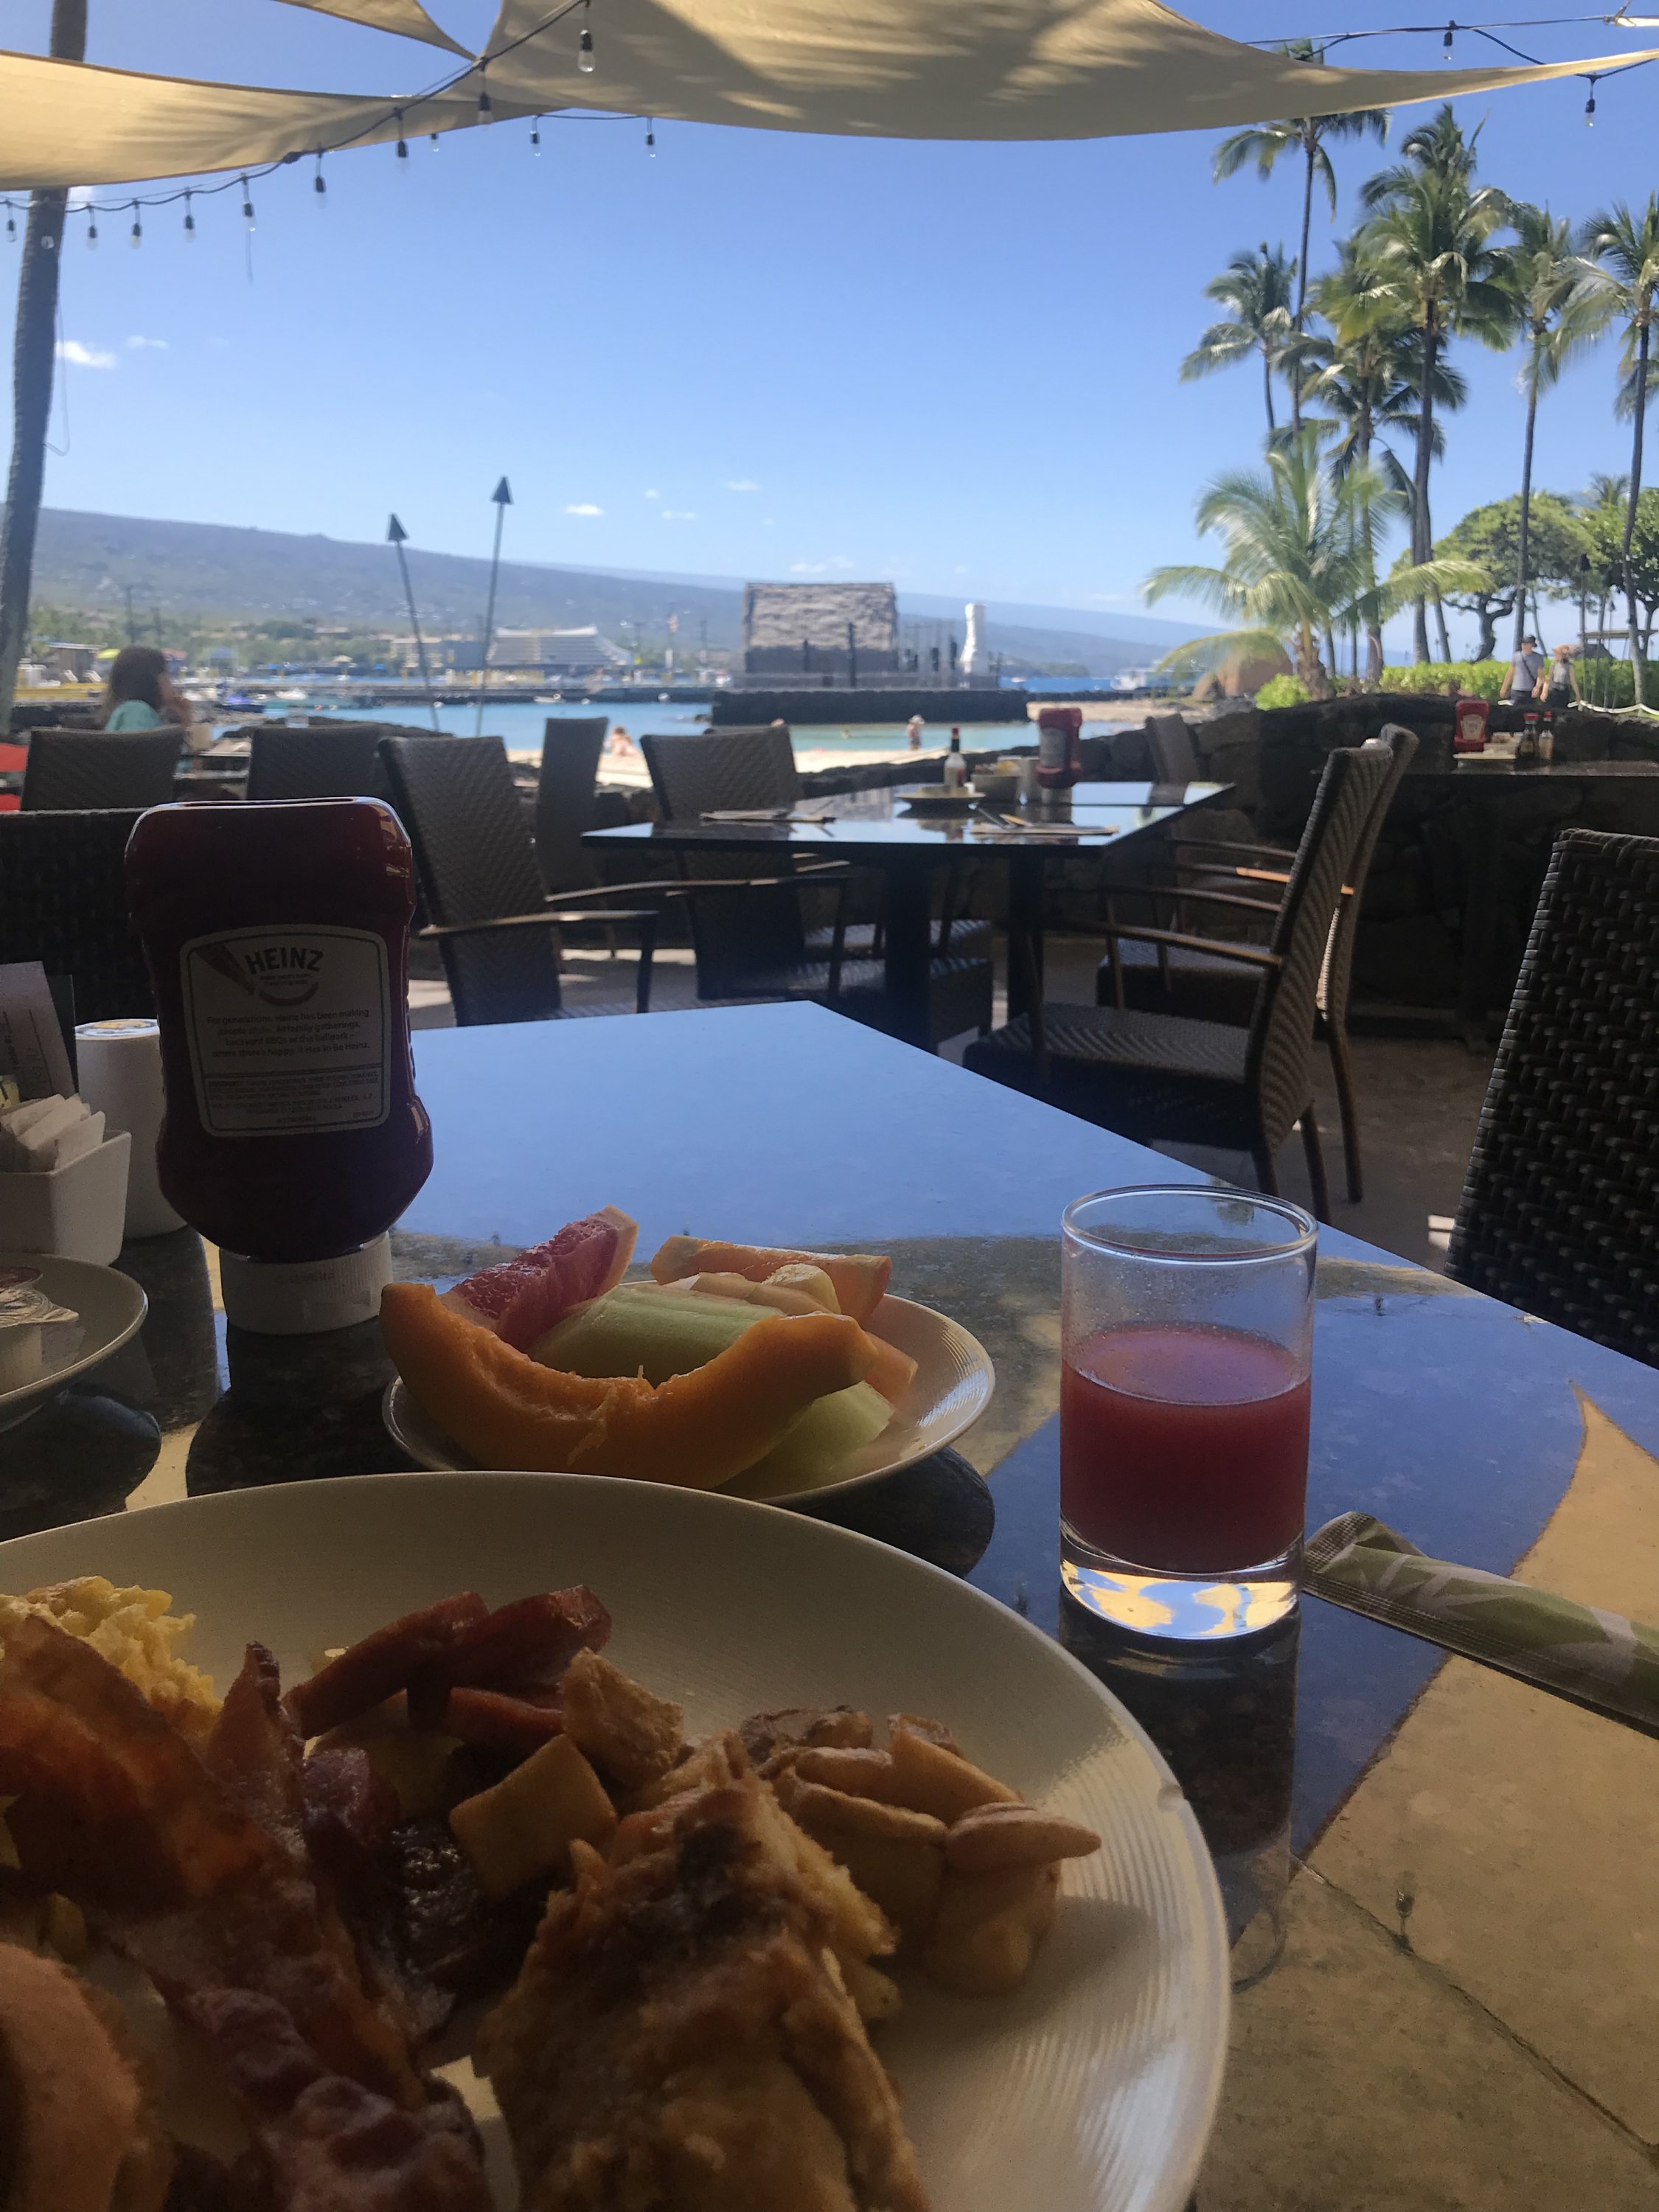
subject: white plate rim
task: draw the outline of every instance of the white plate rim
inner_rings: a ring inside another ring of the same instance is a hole
[[[806,1516],[790,1516],[790,1528],[807,1532],[797,1540],[878,1553],[888,1568],[921,1576],[1033,1641],[1044,1662],[1073,1676],[1106,1711],[1116,1733],[1139,1753],[1158,1783],[1158,1808],[1172,1815],[1184,1850],[1182,1893],[1188,1904],[1195,1995],[1193,2025],[1187,2040],[1189,2072],[1178,2115],[1172,2115],[1164,2141],[1176,2148],[1170,2162],[1136,2194],[1135,2212],[1182,2212],[1190,2200],[1213,2128],[1228,2054],[1231,1998],[1230,1952],[1224,1905],[1211,1856],[1190,1805],[1158,1746],[1116,1696],[1060,1643],[995,1598],[944,1568],[854,1530]],[[344,1491],[384,1492],[391,1511],[410,1484],[437,1490],[457,1482],[507,1481],[611,1493],[623,1478],[533,1470],[480,1469],[312,1479],[203,1495],[143,1509],[139,1514],[74,1522],[0,1541],[0,1589],[13,1583],[12,1562],[83,1540],[94,1547],[113,1528],[137,1525],[159,1532],[179,1516],[234,1519],[251,1498],[271,1498],[274,1511],[302,1510],[308,1498]],[[671,1497],[693,1515],[770,1514],[767,1503],[672,1486],[640,1483],[630,1486],[653,1497]],[[55,1561],[44,1579],[64,1580],[77,1572],[106,1573],[112,1562]],[[27,1571],[21,1588],[35,1587],[43,1577]]]
[[[55,1255],[0,1251],[0,1267],[21,1266],[40,1270],[44,1287],[49,1272],[65,1269],[73,1277],[92,1277],[124,1285],[131,1294],[127,1314],[114,1333],[83,1347],[73,1358],[33,1380],[0,1393],[0,1426],[5,1426],[34,1401],[44,1399],[112,1356],[135,1335],[147,1317],[149,1300],[142,1286],[132,1278],[116,1267]],[[61,1302],[76,1310],[72,1284],[64,1289]]]
[[[920,1438],[882,1466],[814,1489],[787,1492],[772,1499],[746,1501],[789,1507],[844,1495],[887,1478],[950,1447],[986,1413],[995,1391],[995,1370],[988,1351],[975,1336],[954,1319],[933,1308],[888,1292],[882,1302],[925,1314],[957,1338],[969,1358],[972,1378],[980,1387],[974,1401],[947,1433],[923,1442]],[[470,1467],[464,1458],[438,1459],[428,1437],[444,1437],[444,1432],[423,1413],[400,1376],[394,1376],[382,1395],[382,1423],[394,1443],[428,1473],[463,1473],[484,1471]],[[445,1439],[451,1452],[458,1451],[452,1440]],[[410,1407],[419,1419],[410,1422]]]

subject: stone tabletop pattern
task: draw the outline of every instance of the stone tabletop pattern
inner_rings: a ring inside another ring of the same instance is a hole
[[[1646,2058],[1659,2034],[1659,1911],[1650,1846],[1659,1744],[1313,1600],[1285,1633],[1172,1669],[1060,1607],[1055,1559],[1058,1216],[1069,1198],[1115,1182],[1193,1180],[1193,1171],[811,1006],[746,1009],[421,1034],[418,1083],[434,1123],[436,1167],[394,1237],[400,1275],[447,1282],[607,1202],[638,1217],[643,1253],[674,1231],[892,1253],[895,1289],[951,1312],[988,1345],[999,1374],[992,1411],[954,1453],[860,1497],[851,1522],[952,1567],[1062,1638],[1138,1715],[1165,1752],[1206,1829],[1252,1986],[1239,1997],[1224,2112],[1198,2199],[1202,2212],[1659,2209],[1659,2111]],[[1326,1230],[1318,1286],[1309,1520],[1364,1507],[1436,1554],[1533,1578],[1584,1600],[1651,1616],[1659,1577],[1659,1376]],[[379,1411],[388,1369],[373,1323],[325,1341],[226,1336],[212,1253],[187,1231],[129,1247],[121,1261],[150,1293],[152,1316],[135,1343],[36,1417],[0,1436],[0,1534],[241,1485],[396,1467]]]

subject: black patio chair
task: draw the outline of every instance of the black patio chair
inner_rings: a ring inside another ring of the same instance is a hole
[[[125,846],[143,808],[0,813],[0,964],[39,960],[50,975],[72,978],[77,1020],[103,1020],[155,1013],[151,981],[128,910],[125,871]]]
[[[384,724],[365,723],[319,727],[262,726],[251,731],[246,796],[250,802],[364,796],[390,801],[390,787],[378,750],[380,741],[390,733]]]
[[[1201,769],[1189,726],[1179,713],[1148,717],[1144,729],[1152,757],[1154,780],[1160,784],[1183,785],[1201,780]]]
[[[560,924],[595,922],[630,928],[639,939],[635,1012],[649,1010],[653,945],[664,896],[678,888],[671,884],[616,886],[548,897],[539,873],[531,830],[501,738],[384,738],[380,751],[394,805],[411,840],[428,924],[416,936],[438,945],[458,1023],[462,1025],[563,1018],[558,934]],[[652,905],[617,904],[617,896],[645,890],[654,895]]]
[[[31,732],[21,798],[21,811],[101,811],[132,807],[143,808],[170,802],[185,736],[177,726],[167,726],[151,731],[113,732],[43,729]]]
[[[880,1029],[890,1020],[880,922],[848,924],[839,904],[832,925],[811,924],[803,908],[803,896],[838,883],[843,898],[849,872],[786,855],[787,882],[761,886],[750,880],[738,895],[719,896],[708,887],[708,878],[744,878],[754,864],[740,856],[701,853],[680,857],[706,881],[690,907],[700,998],[807,998]],[[641,742],[664,819],[690,820],[719,810],[792,806],[802,795],[789,731],[777,724],[690,735],[645,736]],[[952,912],[952,874],[930,963],[928,1041],[933,1046],[969,1028],[988,1029],[993,1008],[989,924],[962,921]],[[838,949],[843,953],[836,978],[830,973]]]
[[[1561,833],[1553,848],[1479,1126],[1449,1250],[1449,1273],[1459,1281],[1632,1358],[1659,1366],[1659,840],[1573,829]]]
[[[1415,733],[1390,724],[1373,743],[1389,749],[1392,763],[1361,833],[1334,924],[1316,1000],[1314,1033],[1328,1048],[1339,1104],[1348,1198],[1357,1204],[1364,1195],[1357,1098],[1347,1025],[1354,949],[1370,867],[1392,801],[1419,746]],[[1097,977],[1097,1003],[1248,1027],[1261,985],[1260,977],[1232,962],[1195,951],[1111,936]],[[1260,923],[1268,926],[1289,878],[1294,855],[1265,845],[1176,841],[1176,854],[1182,881],[1152,894],[1155,908],[1168,904],[1178,926],[1185,893],[1219,892],[1225,883],[1241,900],[1261,907]],[[1246,924],[1257,920],[1242,906],[1231,911]]]
[[[599,883],[599,870],[581,839],[594,824],[597,775],[609,726],[608,716],[548,718],[544,724],[535,818],[535,848],[544,881],[550,892],[592,888]]]
[[[1300,1126],[1316,1214],[1328,1220],[1328,1196],[1313,1100],[1310,1069],[1314,1007],[1334,915],[1369,812],[1392,767],[1392,751],[1379,745],[1330,754],[1282,901],[1270,915],[1271,940],[1260,946],[1118,924],[1116,936],[1233,960],[1261,977],[1248,1028],[1238,1028],[1182,1016],[1106,1007],[1040,1003],[1035,959],[1027,937],[1012,948],[1030,988],[1034,1010],[969,1046],[963,1063],[969,1068],[1141,1142],[1164,1140],[1243,1151],[1250,1154],[1261,1189],[1277,1191],[1273,1153],[1295,1126]],[[1231,894],[1191,894],[1194,903],[1213,895],[1224,908],[1235,903]]]

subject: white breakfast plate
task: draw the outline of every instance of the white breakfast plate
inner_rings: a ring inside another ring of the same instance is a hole
[[[726,1495],[796,1501],[823,1498],[895,1472],[946,1447],[962,1435],[988,1408],[994,1387],[994,1370],[988,1352],[970,1333],[946,1316],[917,1303],[887,1295],[867,1325],[878,1335],[917,1362],[917,1372],[883,1432],[853,1459],[847,1474],[832,1485],[793,1488],[752,1473],[725,1486]],[[395,1442],[420,1466],[432,1471],[468,1469],[477,1464],[427,1414],[400,1377],[389,1385],[382,1405],[385,1425]]]
[[[937,2212],[1177,2212],[1187,2203],[1213,2116],[1225,2057],[1230,1966],[1220,1899],[1197,1824],[1164,1762],[1127,1712],[1076,1661],[1011,1611],[939,1569],[834,1526],[715,1495],[592,1477],[478,1472],[304,1482],[202,1498],[0,1543],[0,1589],[13,1591],[82,1573],[166,1589],[198,1621],[185,1651],[225,1686],[252,1637],[270,1644],[289,1680],[324,1650],[460,1588],[475,1587],[493,1604],[545,1587],[586,1580],[612,1610],[617,1662],[684,1707],[693,1735],[765,1709],[830,1702],[939,1716],[971,1756],[1031,1798],[1097,1829],[1103,1851],[1065,1866],[1059,1918],[1026,1984],[1007,2000],[951,2000],[906,1982],[904,2010],[876,2039],[894,2074]],[[500,2128],[465,2058],[445,2069],[481,2114],[504,2208],[514,2201]]]
[[[39,1376],[0,1393],[0,1429],[8,1427],[69,1381],[98,1365],[132,1337],[144,1321],[148,1304],[145,1293],[132,1279],[108,1267],[46,1255],[0,1252],[0,1265],[39,1270],[39,1288],[59,1305],[76,1314],[76,1322],[46,1324],[43,1340],[43,1370]]]

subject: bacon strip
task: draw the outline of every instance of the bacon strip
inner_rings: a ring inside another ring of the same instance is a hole
[[[462,1632],[441,1654],[409,1683],[409,1717],[416,1728],[450,1728],[446,1714],[452,1690],[463,1687],[510,1692],[524,1696],[554,1685],[580,1648],[600,1650],[609,1639],[612,1623],[608,1610],[586,1585],[537,1594],[503,1606]]]
[[[354,1644],[311,1677],[290,1689],[284,1703],[303,1737],[316,1736],[368,1711],[407,1686],[410,1680],[441,1659],[461,1632],[487,1618],[489,1610],[479,1594],[469,1591],[449,1597],[381,1627]]]
[[[522,1697],[485,1689],[462,1687],[448,1693],[441,1725],[446,1732],[469,1744],[496,1749],[523,1758],[562,1731],[562,1710],[556,1691],[543,1692],[533,1697]]]

